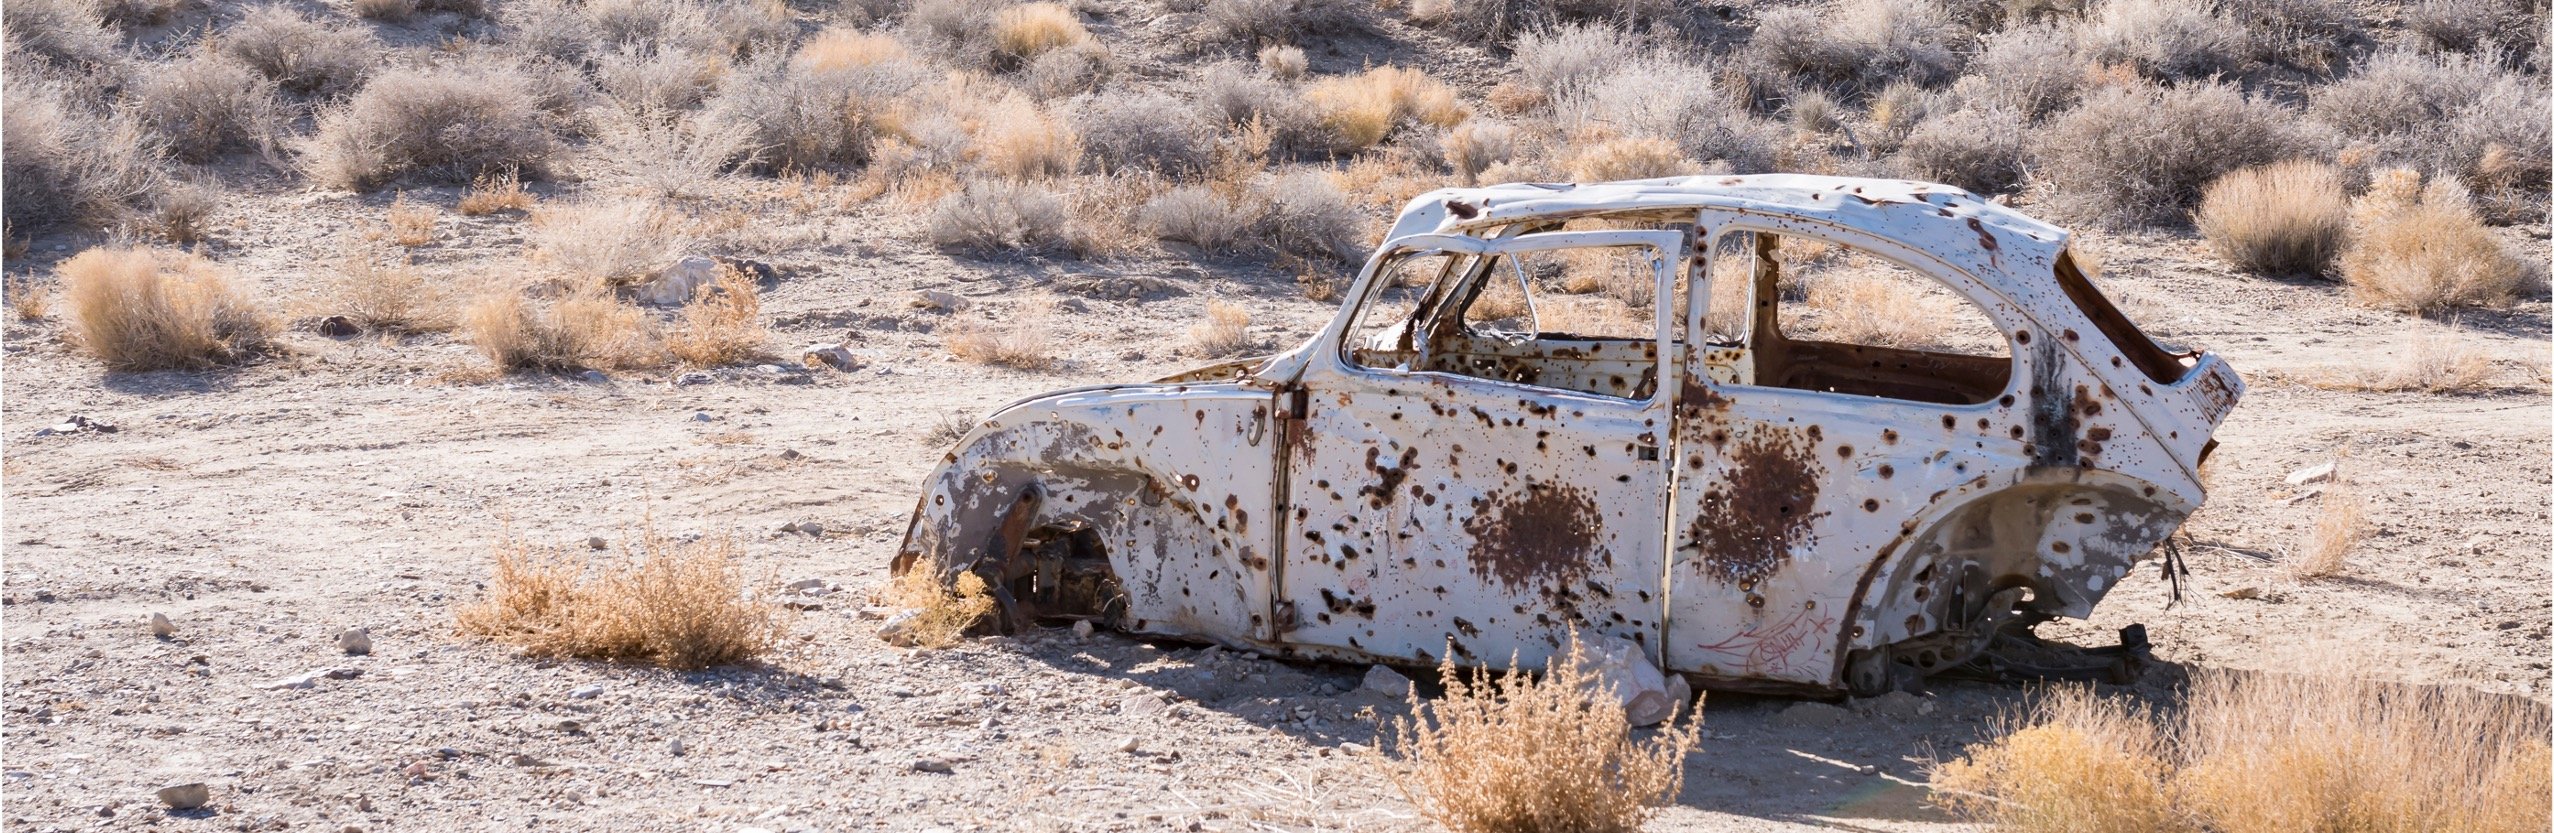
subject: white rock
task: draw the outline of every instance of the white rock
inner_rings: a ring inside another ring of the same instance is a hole
[[[670,755],[677,756],[683,756],[685,753],[685,745],[681,739],[677,738],[669,740],[667,748]]]
[[[911,630],[923,611],[919,609],[904,609],[890,615],[880,627],[879,635],[886,643],[899,647],[912,647],[916,640]]]
[[[687,256],[659,272],[655,277],[633,288],[634,298],[642,303],[656,305],[679,305],[691,300],[699,288],[713,281],[720,265],[711,258],[700,256]]]
[[[1077,620],[1072,626],[1072,631],[1077,639],[1089,639],[1095,634],[1096,628],[1090,620]]]
[[[1407,677],[1386,666],[1378,664],[1370,667],[1360,686],[1362,690],[1374,692],[1395,698],[1404,698],[1409,694],[1412,684]]]
[[[164,614],[155,612],[149,618],[149,630],[154,637],[165,638],[173,636],[176,630],[173,624]]]
[[[827,584],[825,580],[820,578],[807,578],[788,583],[784,587],[789,591],[802,592],[824,588]]]
[[[825,524],[817,521],[802,521],[796,525],[796,532],[812,537],[822,537],[826,530]]]
[[[950,312],[964,311],[972,305],[968,299],[948,292],[936,290],[921,290],[914,293],[910,303],[913,308]]]
[[[2337,470],[2337,461],[2327,461],[2322,463],[2293,471],[2285,478],[2288,485],[2302,485],[2327,481],[2333,478]]]
[[[802,364],[811,368],[822,366],[844,371],[857,370],[861,365],[859,358],[844,346],[838,343],[815,343],[802,348]]]
[[[1690,696],[1690,686],[1685,687],[1682,698],[1671,688],[1667,676],[1649,661],[1639,645],[1618,637],[1598,636],[1584,642],[1585,662],[1594,684],[1610,686],[1621,703],[1631,726],[1646,726],[1669,720]]]
[[[573,699],[592,699],[602,694],[606,688],[599,684],[590,684],[572,689],[567,696]]]
[[[166,786],[157,790],[155,794],[160,801],[171,809],[180,810],[198,809],[210,801],[209,787],[200,781]]]
[[[347,629],[339,634],[337,640],[338,647],[347,655],[369,655],[372,650],[372,644],[367,629],[359,627]]]
[[[2476,534],[2464,542],[2463,547],[2467,552],[2479,554],[2486,552],[2490,547],[2492,540],[2488,534]]]
[[[1119,753],[1134,753],[1140,750],[1141,746],[1140,738],[1133,736],[1127,736],[1115,747]]]

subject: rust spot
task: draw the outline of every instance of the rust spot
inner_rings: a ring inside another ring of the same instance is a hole
[[[2092,397],[2091,393],[2087,387],[2079,384],[2074,388],[2073,407],[2080,413],[2086,416],[2094,416],[2099,414],[2102,409],[2101,403]]]
[[[1991,252],[1998,249],[1999,245],[1994,236],[1985,229],[1979,219],[1973,217],[1966,219],[1966,224],[1977,234],[1981,247]]]
[[[1840,445],[1837,450],[1838,456],[1843,459],[1850,459],[1854,453],[1854,448],[1850,445]]]
[[[1882,479],[1888,479],[1894,476],[1894,466],[1887,464],[1883,464],[1878,467],[1877,472]]]
[[[2086,429],[2086,438],[2096,442],[2103,442],[2111,439],[2112,433],[2110,428],[2103,426],[2096,426]]]
[[[1893,429],[1884,429],[1881,434],[1882,441],[1888,444],[1895,444],[1898,440],[1898,433]]]
[[[1569,584],[1584,579],[1591,571],[1591,562],[1605,559],[1599,548],[1603,516],[1594,501],[1581,490],[1566,486],[1531,484],[1496,501],[1475,500],[1473,517],[1464,520],[1464,529],[1472,536],[1471,565],[1476,575],[1497,580],[1511,590],[1525,589],[1538,583]]]
[[[1708,491],[1686,537],[1702,550],[1704,568],[1711,576],[1726,582],[1756,582],[1779,571],[1795,548],[1810,546],[1821,474],[1810,447],[1783,432],[1771,431],[1743,438],[1729,454],[1725,488]]]

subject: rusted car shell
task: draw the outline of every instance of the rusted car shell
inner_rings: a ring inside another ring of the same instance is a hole
[[[1022,548],[1066,529],[1103,556],[1118,595],[1091,610],[1037,612],[1101,617],[1122,629],[1297,656],[1427,664],[1449,649],[1465,663],[1539,662],[1572,628],[1616,634],[1646,647],[1659,665],[1709,687],[1816,692],[1869,687],[1892,666],[1926,674],[1973,653],[1992,606],[2020,604],[2034,615],[2082,617],[2205,498],[2196,469],[2244,384],[2216,355],[2163,353],[2116,314],[2066,258],[2067,233],[1953,187],[1899,181],[1775,175],[1438,190],[1411,200],[1325,330],[1285,354],[1203,368],[1156,383],[1081,387],[1018,401],[984,418],[929,477],[894,568],[993,571],[1033,584]],[[1690,239],[1666,257],[1690,270],[1687,321],[1661,320],[1655,391],[1641,401],[1425,372],[1385,373],[1349,362],[1342,340],[1385,259],[1407,247],[1492,252],[1529,240],[1515,230],[1580,216],[1691,211]],[[1929,274],[1977,304],[2008,338],[2013,363],[2002,393],[1976,403],[1942,404],[1737,384],[1787,350],[1799,361],[1845,365],[1875,356],[1832,345],[1711,346],[1699,337],[1709,276],[1696,252],[1734,230],[1809,236],[1866,250]]]

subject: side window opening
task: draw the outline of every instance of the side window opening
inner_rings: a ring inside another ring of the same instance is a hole
[[[1611,244],[1517,251],[1475,258],[1416,252],[1394,258],[1379,275],[1379,289],[1350,330],[1349,362],[1380,370],[1431,371],[1636,400],[1649,399],[1657,389],[1657,276],[1663,259],[1673,255],[1648,244]],[[1430,309],[1432,304],[1453,307],[1449,312]]]
[[[2008,337],[1980,307],[1929,276],[1873,252],[1805,236],[1743,231],[1724,234],[1715,241],[1711,306],[1704,322],[1704,337],[1717,343],[1744,345],[1755,385],[1872,396],[1941,404],[1973,404],[1990,400],[2004,392],[2014,368]]]

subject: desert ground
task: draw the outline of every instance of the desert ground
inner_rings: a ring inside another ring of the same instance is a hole
[[[1247,310],[1244,354],[1292,347],[1329,320],[1337,305],[1307,297],[1304,277],[1343,279],[1353,264],[1148,239],[1090,254],[1062,245],[986,249],[936,242],[929,210],[951,187],[871,187],[856,175],[816,180],[715,172],[667,201],[698,225],[697,251],[759,262],[764,357],[732,364],[503,372],[462,327],[322,336],[317,323],[341,312],[329,278],[397,204],[432,208],[429,238],[399,255],[452,298],[553,274],[537,212],[628,192],[606,174],[531,182],[534,211],[463,215],[467,179],[355,190],[318,184],[286,156],[237,151],[184,169],[220,191],[193,247],[284,324],[275,346],[237,364],[202,370],[113,371],[73,342],[64,305],[10,315],[0,333],[0,524],[5,745],[0,816],[10,830],[1431,830],[1383,775],[1371,752],[1406,703],[1360,687],[1365,666],[1279,662],[1212,648],[1055,629],[917,650],[883,643],[872,599],[951,426],[1051,388],[1160,377],[1214,360],[1193,344],[1211,301]],[[2154,563],[2143,564],[2086,622],[2052,622],[2042,633],[2092,643],[2143,622],[2165,667],[2108,693],[2163,699],[2190,669],[2262,669],[2468,687],[2548,703],[2554,470],[2542,211],[2493,227],[2491,239],[2529,264],[2537,283],[2507,299],[2422,317],[2368,306],[2340,281],[2239,272],[2177,223],[2071,222],[2107,293],[2159,340],[2222,353],[2252,387],[2218,435],[2207,504],[2183,529],[2191,580],[2178,604]],[[1829,703],[1709,693],[1678,798],[1645,828],[1660,831],[1976,830],[1927,802],[1927,765],[1985,737],[2031,694],[2021,686],[1936,681],[1915,697]],[[499,543],[615,546],[648,533],[732,539],[758,586],[787,587],[786,639],[764,662],[693,672],[539,657],[456,633],[455,611],[484,596]],[[1498,52],[1412,20],[1394,5],[1366,28],[1309,39],[1316,74],[1394,62],[1424,66],[1473,99],[1507,76]],[[1195,15],[1127,0],[1078,7],[1121,62],[1118,78],[1173,85],[1197,72],[1177,46]],[[18,300],[58,286],[55,266],[92,247],[153,238],[130,225],[66,223],[13,233],[6,269]],[[2289,484],[2290,473],[2330,461],[2366,503],[2365,534],[2332,576],[2293,571],[2329,493]],[[2371,390],[2351,383],[2448,339],[2483,370],[2451,391]],[[429,10],[401,20],[356,21],[392,47],[419,52],[484,35],[468,15]],[[1042,332],[1046,367],[1022,370],[953,356],[950,331]],[[1347,187],[1375,231],[1390,189],[1451,183],[1452,173],[1413,170]],[[165,49],[234,10],[190,7],[129,37]],[[2011,197],[2024,212],[2064,214],[2067,198],[2025,178]],[[211,787],[205,807],[167,810],[153,790],[186,781]],[[855,367],[803,366],[797,346],[842,343]],[[1741,29],[1772,6],[1739,4],[1724,20]],[[368,655],[339,649],[347,628],[368,630]],[[810,31],[838,12],[792,9]],[[915,303],[927,291],[966,299],[959,305]]]

